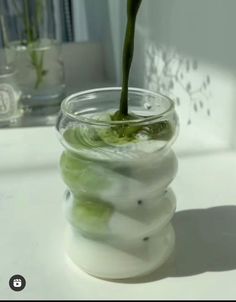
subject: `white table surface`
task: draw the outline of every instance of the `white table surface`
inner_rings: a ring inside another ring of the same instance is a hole
[[[213,153],[184,156],[179,155],[179,172],[172,186],[177,196],[177,212],[174,218],[174,226],[176,231],[177,241],[175,253],[168,263],[158,272],[140,279],[114,282],[97,279],[88,275],[75,267],[67,258],[64,251],[63,238],[65,223],[62,207],[63,195],[65,187],[60,177],[58,164],[60,154],[62,150],[57,138],[55,129],[51,127],[38,128],[0,129],[0,294],[0,299],[133,299],[236,299],[236,154],[229,151],[218,151]],[[20,292],[15,292],[10,289],[8,284],[10,277],[15,274],[20,274],[24,276],[27,283],[25,289]]]

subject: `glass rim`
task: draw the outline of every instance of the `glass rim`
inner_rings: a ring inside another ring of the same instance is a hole
[[[163,98],[168,101],[169,105],[168,108],[159,114],[151,115],[151,116],[138,119],[119,121],[105,121],[99,120],[92,118],[87,118],[82,115],[77,115],[68,111],[68,106],[70,102],[74,99],[87,94],[111,91],[121,91],[122,87],[106,87],[102,88],[98,88],[86,90],[72,94],[68,96],[62,101],[61,106],[61,110],[64,115],[74,120],[91,125],[104,126],[126,125],[135,124],[146,124],[147,122],[158,121],[163,120],[166,115],[174,111],[175,105],[172,99],[165,95],[159,93],[144,89],[132,87],[129,87],[128,92],[135,93],[135,92],[152,95],[154,97],[159,97]]]

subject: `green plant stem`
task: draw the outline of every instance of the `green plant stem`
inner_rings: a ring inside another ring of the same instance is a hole
[[[38,30],[39,30],[43,17],[43,0],[36,0],[36,18],[37,26]]]
[[[34,44],[37,40],[39,35],[39,33],[37,33],[37,29],[35,24],[31,24],[29,16],[29,0],[24,0],[24,8],[23,21],[27,38],[27,45],[30,45],[30,47],[34,47],[33,43]],[[32,65],[34,66],[36,74],[36,80],[34,88],[37,89],[42,82],[43,81],[43,77],[46,75],[47,71],[43,69],[44,55],[44,51],[40,54],[37,53],[37,50],[29,50]],[[36,3],[36,20],[38,28],[40,26],[40,22],[42,18],[42,0],[37,0]]]
[[[9,41],[6,28],[3,15],[0,15],[0,23],[2,32],[3,42],[3,46],[5,47],[9,47]]]
[[[33,41],[32,32],[30,29],[29,11],[28,2],[28,0],[24,0],[24,10],[23,19],[26,33],[27,37],[27,43],[28,43]]]
[[[34,65],[36,69],[36,75],[37,77],[34,88],[37,89],[42,82],[45,75],[46,74],[43,68],[43,63],[44,53],[41,53],[40,56],[40,58],[38,54],[38,57],[36,53],[36,60],[33,64],[36,64]],[[31,57],[32,59],[32,55],[31,53]],[[39,57],[39,62],[38,59]],[[33,52],[35,52],[34,50]],[[33,62],[33,60],[31,61]]]
[[[135,24],[137,13],[140,6],[142,0],[127,0],[127,22],[125,38],[123,50],[123,69],[122,90],[121,94],[120,103],[119,114],[117,114],[117,118],[120,119],[124,119],[125,116],[128,116],[128,84],[130,69],[132,61],[134,48],[134,42]]]
[[[3,15],[0,15],[0,30],[2,31],[3,45],[3,58],[4,64],[8,65],[9,62],[10,64],[10,59],[8,55],[9,43],[9,39],[8,37],[6,28],[4,19]]]
[[[16,0],[13,0],[13,5],[18,16],[19,15],[20,17],[21,13],[21,12],[17,4]]]

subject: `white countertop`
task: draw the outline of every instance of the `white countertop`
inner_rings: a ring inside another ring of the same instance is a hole
[[[0,272],[0,299],[158,299],[236,299],[236,293],[235,281],[236,277],[236,152],[220,150],[208,153],[196,153],[191,155],[179,156],[179,172],[172,186],[177,196],[177,212],[174,218],[174,224],[177,238],[176,251],[172,258],[159,272],[140,279],[114,282],[97,279],[88,275],[75,267],[68,259],[65,254],[63,244],[63,237],[65,222],[62,206],[63,196],[65,187],[60,177],[58,163],[62,148],[58,142],[55,129],[51,127],[38,128],[0,129]],[[19,274],[25,277],[27,283],[25,289],[20,292],[15,292],[10,289],[8,283],[11,275]]]

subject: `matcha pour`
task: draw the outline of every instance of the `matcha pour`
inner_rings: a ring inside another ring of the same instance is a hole
[[[128,116],[128,86],[129,74],[133,56],[134,46],[134,41],[135,25],[137,13],[140,6],[142,0],[127,0],[127,20],[126,31],[123,50],[123,73],[122,88],[120,102],[120,106],[119,111],[114,115],[115,119],[119,120],[123,120],[127,118]]]
[[[136,17],[142,0],[127,0],[127,20],[126,31],[123,50],[123,72],[122,87],[120,99],[120,105],[118,110],[110,115],[111,121],[130,121],[130,123],[118,124],[107,129],[103,134],[103,136],[97,134],[93,137],[95,144],[101,145],[105,144],[106,145],[108,141],[118,144],[125,144],[123,143],[138,141],[137,135],[141,133],[149,139],[157,139],[166,140],[170,139],[172,135],[172,131],[170,123],[167,121],[160,121],[146,125],[147,124],[136,125],[132,124],[132,120],[140,118],[136,113],[128,112],[128,85],[130,69],[132,61],[134,49],[134,38]],[[87,142],[83,142],[80,127],[79,130],[72,130],[68,133],[68,137],[79,141],[79,145]]]

